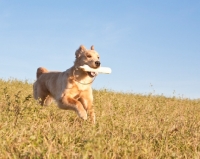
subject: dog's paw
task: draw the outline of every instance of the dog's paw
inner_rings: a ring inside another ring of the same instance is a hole
[[[79,117],[83,119],[83,120],[87,120],[87,114],[85,110],[83,111],[79,111],[78,113]]]

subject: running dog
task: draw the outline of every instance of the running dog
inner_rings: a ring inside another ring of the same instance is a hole
[[[37,70],[36,76],[37,78],[36,82],[33,85],[33,94],[35,99],[39,101],[41,105],[48,105],[54,100],[56,101],[59,108],[67,110],[72,110],[76,112],[81,119],[87,120],[87,114],[89,114],[93,123],[95,123],[95,115],[94,110],[92,105],[93,101],[93,97],[91,85],[94,79],[97,74],[96,72],[86,72],[78,67],[86,64],[90,67],[95,69],[100,67],[100,58],[98,53],[94,50],[94,46],[91,46],[91,50],[87,50],[82,44],[75,52],[75,57],[74,65],[70,68],[63,72],[51,72],[46,69],[47,68],[39,67]]]

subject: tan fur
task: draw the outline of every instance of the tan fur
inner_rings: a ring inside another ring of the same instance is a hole
[[[74,110],[79,116],[85,120],[87,119],[87,112],[91,116],[92,122],[95,123],[95,114],[92,105],[93,101],[93,97],[91,85],[93,78],[90,77],[87,72],[85,72],[78,67],[86,64],[93,68],[99,68],[95,62],[99,61],[99,57],[98,53],[94,50],[94,46],[91,47],[91,50],[87,50],[82,44],[77,51],[75,53],[76,58],[73,66],[70,68],[63,72],[50,72],[46,69],[42,67],[38,68],[36,73],[37,79],[33,86],[33,90],[34,98],[39,100],[41,105],[48,105],[54,100],[58,103],[59,108],[67,110]]]

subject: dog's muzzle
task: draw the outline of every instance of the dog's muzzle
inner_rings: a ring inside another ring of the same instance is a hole
[[[98,72],[87,72],[90,77],[92,78],[96,76],[97,76]],[[100,61],[95,61],[96,68],[98,68],[100,65],[101,64]]]

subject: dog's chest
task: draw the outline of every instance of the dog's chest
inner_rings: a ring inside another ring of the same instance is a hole
[[[84,91],[87,91],[91,86],[87,84],[86,85],[81,83],[76,82],[76,87],[77,91],[82,91],[80,92]]]
[[[81,93],[86,92],[91,89],[91,85],[84,85],[80,83],[76,82],[75,81],[72,85],[68,85],[68,88],[66,89],[68,94],[69,94],[75,97],[76,96],[77,97],[81,95]]]

